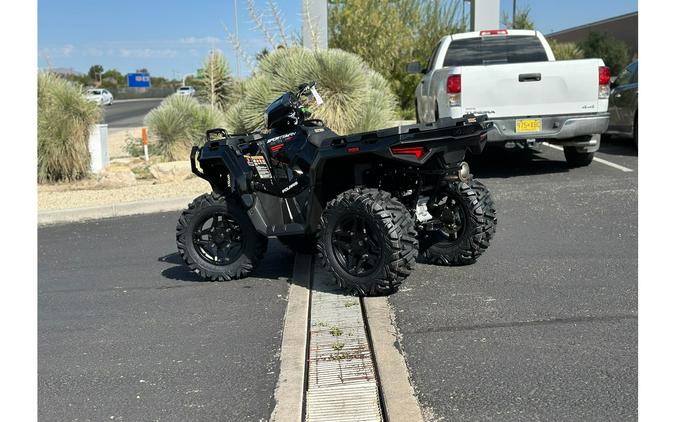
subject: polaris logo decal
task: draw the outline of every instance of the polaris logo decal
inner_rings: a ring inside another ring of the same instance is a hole
[[[281,190],[282,193],[286,193],[287,192],[293,188],[298,185],[298,182],[296,181]]]

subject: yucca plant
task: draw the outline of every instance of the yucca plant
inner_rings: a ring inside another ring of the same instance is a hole
[[[578,46],[578,45],[572,42],[558,42],[554,40],[549,40],[549,44],[552,50],[556,60],[569,60],[582,59],[584,55],[582,50]]]
[[[268,104],[286,91],[296,91],[298,84],[314,80],[325,102],[321,107],[311,104],[312,117],[324,120],[326,124],[339,134],[345,134],[350,132],[372,130],[386,127],[395,116],[396,100],[386,80],[380,75],[368,67],[366,63],[356,55],[336,49],[312,50],[296,47],[278,49],[263,57],[251,76],[244,84],[244,94],[241,100],[232,106],[225,115],[228,129],[234,132],[250,132],[263,129],[263,113]]]
[[[96,104],[87,100],[83,94],[82,88],[52,73],[38,73],[38,182],[72,181],[86,176],[90,170],[90,156],[88,148],[88,140],[90,129],[99,119],[101,115],[100,107]]]
[[[212,50],[205,60],[203,66],[203,74],[198,83],[197,88],[199,97],[213,108],[219,108],[224,109],[230,98],[233,95],[234,83],[228,64],[221,52],[217,50]]]
[[[155,109],[150,112],[145,118],[145,123],[153,140],[156,144],[156,149],[163,159],[169,161],[184,160],[188,159],[190,148],[194,145],[199,145],[203,143],[206,130],[217,127],[222,127],[225,123],[223,112],[218,108],[213,108],[209,105],[201,104],[193,97],[173,95],[168,97]]]

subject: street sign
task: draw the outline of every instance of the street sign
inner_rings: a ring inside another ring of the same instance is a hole
[[[150,76],[149,73],[129,73],[127,75],[128,87],[147,88],[151,86]]]

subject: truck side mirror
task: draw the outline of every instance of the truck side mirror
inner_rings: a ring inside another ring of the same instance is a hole
[[[423,71],[421,64],[419,62],[415,61],[415,62],[408,63],[406,66],[406,72],[410,74],[424,73],[424,69]]]

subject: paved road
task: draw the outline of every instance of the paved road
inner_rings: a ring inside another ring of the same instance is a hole
[[[108,124],[110,129],[133,127],[138,127],[143,126],[143,120],[149,111],[156,107],[161,103],[162,99],[142,99],[144,100],[124,101],[119,101],[115,102],[110,106],[102,106],[104,110],[104,122]]]
[[[175,253],[174,236],[177,213],[159,214],[112,219],[89,223],[64,225],[39,229],[38,332],[38,378],[39,418],[44,421],[88,420],[163,421],[207,421],[222,420],[257,421],[268,418],[273,408],[273,393],[278,374],[278,358],[289,277],[292,270],[292,255],[274,241],[254,278],[218,283],[202,282],[183,267]]]
[[[503,154],[493,151],[473,163],[472,170],[493,190],[499,214],[498,234],[488,252],[473,266],[444,268],[421,264],[398,293],[391,297],[412,379],[429,414],[444,420],[536,420],[577,421],[581,420],[616,421],[637,419],[637,289],[637,171],[628,174],[595,162],[588,168],[567,170],[562,152],[541,146],[541,154]],[[629,142],[618,140],[604,145],[599,156],[637,170],[637,157]]]

